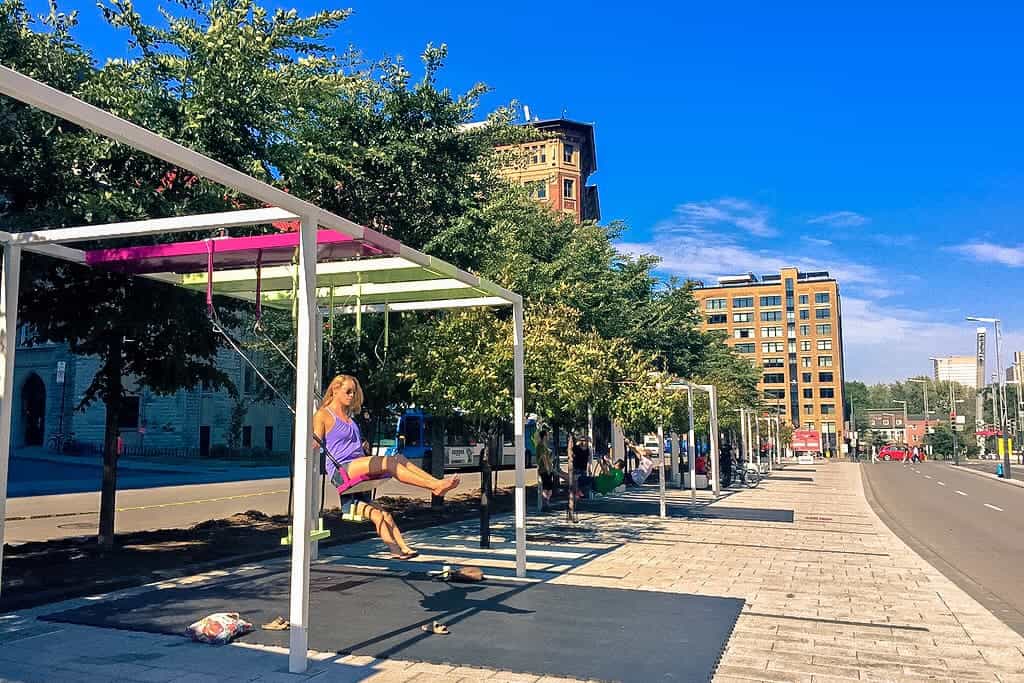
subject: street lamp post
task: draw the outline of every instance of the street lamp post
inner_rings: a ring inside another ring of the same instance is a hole
[[[974,322],[989,323],[993,324],[995,333],[997,387],[998,397],[996,414],[994,416],[998,424],[999,432],[997,439],[997,444],[1002,447],[1004,459],[1004,469],[1003,478],[1011,479],[1009,447],[1005,439],[1007,432],[1006,413],[1005,379],[1001,363],[1001,345],[1000,318],[989,317],[967,316],[966,320]]]

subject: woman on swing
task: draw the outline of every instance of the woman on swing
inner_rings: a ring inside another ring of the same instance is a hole
[[[314,434],[327,449],[326,472],[341,494],[361,482],[374,479],[393,478],[403,483],[429,490],[433,495],[442,496],[459,485],[461,479],[457,476],[444,480],[436,479],[401,455],[385,456],[374,456],[369,453],[369,445],[362,439],[359,428],[352,416],[360,412],[363,401],[363,392],[357,379],[350,375],[338,375],[331,381],[313,421]],[[357,502],[353,511],[373,522],[380,537],[396,559],[411,559],[419,554],[407,545],[391,514],[370,503]]]

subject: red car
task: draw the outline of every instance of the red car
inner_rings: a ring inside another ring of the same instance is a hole
[[[908,457],[908,451],[905,446],[895,445],[887,445],[882,447],[878,454],[878,459],[886,461],[902,461]]]

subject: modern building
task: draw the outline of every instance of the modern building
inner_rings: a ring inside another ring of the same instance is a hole
[[[763,401],[797,428],[819,431],[824,450],[837,455],[844,453],[843,363],[840,295],[837,281],[826,271],[801,272],[791,267],[782,269],[780,273],[757,276],[752,273],[720,278],[715,286],[697,282],[694,291],[702,318],[702,330],[721,333],[732,348],[763,371],[758,388]]]
[[[911,447],[917,446],[923,448],[926,434],[933,433],[940,420],[935,417],[931,417],[926,421],[923,415],[908,415],[906,426],[906,444]]]
[[[905,443],[907,432],[901,407],[896,406],[892,408],[869,408],[860,412],[867,417],[868,425],[868,435],[862,435],[862,440],[869,440],[871,431],[882,434],[886,441],[892,443]]]
[[[225,390],[214,390],[198,386],[163,397],[139,386],[128,376],[125,381],[129,394],[122,408],[119,425],[125,448],[131,453],[160,451],[183,456],[215,455],[218,448],[227,446],[287,453],[292,447],[293,416],[284,406],[259,400],[262,383],[232,350],[220,350],[216,365],[229,376],[240,392],[235,398]],[[14,449],[51,446],[56,435],[73,436],[76,448],[95,453],[101,452],[105,426],[105,406],[99,400],[83,410],[76,410],[101,363],[98,358],[71,354],[66,345],[46,342],[28,344],[29,338],[23,327],[18,334],[17,360],[14,370],[12,445]]]
[[[579,222],[600,220],[600,203],[597,185],[587,185],[589,177],[597,171],[594,124],[563,119],[529,120],[523,124],[536,130],[538,134],[535,140],[514,146],[500,147],[499,151],[516,152],[502,172],[512,181],[526,186],[536,200],[547,205],[553,210],[571,215]]]
[[[977,359],[973,356],[949,356],[933,359],[934,379],[938,381],[953,381],[973,388],[977,388]]]

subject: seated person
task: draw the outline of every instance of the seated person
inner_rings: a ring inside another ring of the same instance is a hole
[[[707,475],[707,459],[705,455],[698,455],[694,463],[695,467],[695,474],[700,475]]]

